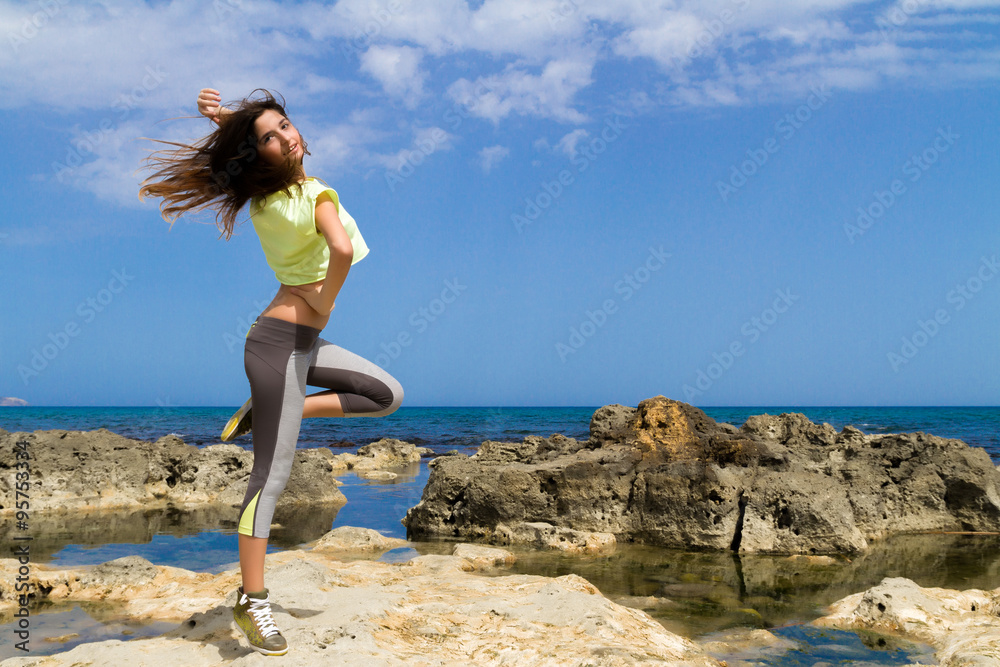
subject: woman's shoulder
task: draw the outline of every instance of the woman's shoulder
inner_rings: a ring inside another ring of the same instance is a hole
[[[317,193],[329,190],[333,190],[336,192],[326,181],[318,177],[308,177],[303,183],[303,187],[311,193]]]
[[[332,198],[335,204],[339,205],[339,195],[337,191],[320,178],[314,177],[309,177],[305,183],[305,189],[311,202],[316,202],[320,194],[327,192],[331,193]]]

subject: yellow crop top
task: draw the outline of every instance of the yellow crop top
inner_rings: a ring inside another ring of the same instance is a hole
[[[290,196],[280,192],[269,195],[265,198],[256,197],[250,202],[251,219],[268,263],[281,283],[292,286],[316,282],[325,278],[330,256],[326,238],[317,230],[315,222],[315,208],[317,199],[321,193],[328,192],[338,209],[338,215],[354,249],[352,265],[366,256],[369,251],[354,219],[340,204],[337,192],[311,176],[301,184],[301,191],[293,185]]]

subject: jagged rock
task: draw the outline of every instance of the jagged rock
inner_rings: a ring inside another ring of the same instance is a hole
[[[390,471],[382,470],[363,470],[357,473],[359,478],[375,481],[381,481],[385,482],[392,481],[398,478],[398,474]]]
[[[603,445],[623,443],[629,435],[628,423],[633,418],[636,408],[615,404],[602,407],[595,411],[590,422],[590,429],[591,439]]]
[[[724,664],[750,665],[773,664],[780,661],[782,654],[803,648],[796,642],[782,638],[762,629],[736,628],[703,643],[702,647],[709,653],[719,659],[725,658]]]
[[[343,526],[332,530],[309,545],[313,550],[330,551],[361,552],[376,552],[380,553],[409,545],[406,540],[385,537],[377,531],[371,529]]]
[[[864,592],[849,596],[831,606],[828,615],[815,621],[815,625],[852,630],[869,630],[927,643],[938,649],[936,656],[941,667],[965,665],[1000,665],[1000,588],[992,591],[974,590],[959,591],[937,588],[922,588],[907,578],[886,578],[878,585]]]
[[[498,524],[492,541],[501,544],[520,544],[539,549],[553,549],[574,553],[594,553],[605,552],[614,548],[616,541],[614,534],[579,531],[542,522],[523,522],[512,526]]]
[[[88,587],[102,588],[107,590],[128,588],[147,584],[154,580],[160,571],[149,561],[139,556],[128,556],[101,564],[88,571],[81,579],[81,586]]]
[[[252,453],[232,444],[221,444],[199,448],[186,444],[177,436],[169,435],[152,442],[128,439],[103,429],[90,432],[56,430],[0,434],[0,448],[7,452],[26,451],[30,457],[30,487],[28,491],[33,515],[51,512],[84,511],[175,506],[188,507],[206,504],[240,506],[245,493],[253,459]],[[334,455],[326,449],[297,450],[288,485],[279,500],[279,507],[303,503],[343,505],[346,501],[333,474],[337,468]],[[16,460],[9,456],[0,459],[0,519],[15,513]]]
[[[635,409],[614,405],[598,409],[591,421],[591,439],[579,441],[561,436],[525,438],[521,443],[484,442],[475,455],[435,458],[421,502],[403,519],[411,539],[430,537],[468,538],[509,544],[510,527],[541,522],[576,531],[613,534],[619,542],[633,541],[675,548],[733,550],[745,553],[848,553],[868,550],[870,541],[897,533],[933,530],[1000,530],[1000,474],[984,451],[957,441],[917,433],[868,436],[849,426],[838,433],[828,425],[813,424],[802,414],[752,416],[740,429],[716,423],[698,408],[660,396],[643,401]]]
[[[359,448],[356,454],[348,453],[338,455],[333,458],[346,469],[359,472],[403,468],[419,463],[422,457],[433,455],[432,450],[416,446],[410,443],[390,438],[384,438]]]
[[[455,546],[452,555],[469,561],[478,570],[510,566],[516,562],[516,557],[509,551],[502,549],[462,543]]]

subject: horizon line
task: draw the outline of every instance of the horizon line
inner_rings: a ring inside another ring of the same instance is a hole
[[[796,408],[854,408],[877,409],[902,408],[1000,408],[1000,405],[980,404],[911,404],[883,405],[849,404],[805,405],[786,403],[760,404],[697,405],[686,403],[699,409],[730,409],[775,408],[791,407]],[[591,405],[424,405],[402,406],[398,409],[543,409],[597,409],[611,405],[623,405],[627,407],[638,407],[616,403],[595,406]],[[144,408],[168,410],[173,409],[209,408],[234,409],[240,407],[236,405],[172,405],[166,406],[150,405],[0,405],[1,408]]]

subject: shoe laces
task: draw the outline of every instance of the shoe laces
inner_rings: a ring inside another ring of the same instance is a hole
[[[249,598],[249,605],[248,612],[252,617],[257,625],[262,637],[267,638],[275,634],[280,634],[273,617],[268,599],[263,599]]]

